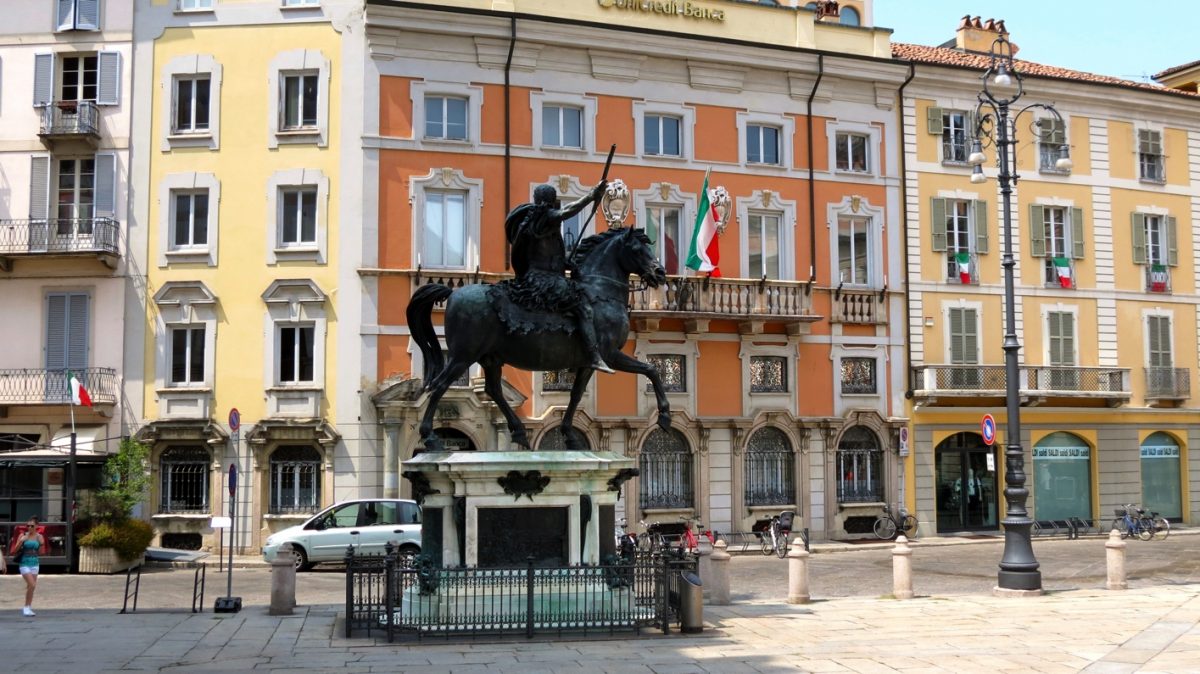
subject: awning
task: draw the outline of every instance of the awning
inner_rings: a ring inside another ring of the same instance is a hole
[[[56,431],[48,447],[42,446],[27,450],[0,453],[0,466],[65,466],[70,460],[70,440],[71,432],[69,427]],[[109,457],[106,449],[108,445],[106,426],[79,426],[76,430],[76,463],[102,463]]]

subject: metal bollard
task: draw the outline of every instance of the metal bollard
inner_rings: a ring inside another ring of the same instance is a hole
[[[805,604],[810,602],[808,564],[809,552],[805,550],[803,541],[798,538],[792,543],[788,556],[789,562],[788,604]]]
[[[705,586],[708,590],[708,603],[712,605],[727,605],[731,604],[730,595],[730,571],[729,566],[731,557],[727,551],[727,545],[725,541],[719,539],[715,544],[711,553],[708,557],[709,561],[710,576],[705,577]]]
[[[902,534],[897,537],[892,554],[893,566],[893,596],[897,599],[910,599],[914,597],[912,577],[912,550],[909,546],[907,538]]]
[[[270,561],[271,567],[271,589],[269,615],[291,615],[296,604],[296,570],[293,555],[293,549],[291,543],[284,543],[279,548],[274,559]]]
[[[1107,581],[1105,586],[1110,590],[1123,590],[1127,589],[1125,557],[1127,543],[1121,539],[1119,530],[1113,529],[1110,533],[1108,539],[1105,544],[1106,550]]]

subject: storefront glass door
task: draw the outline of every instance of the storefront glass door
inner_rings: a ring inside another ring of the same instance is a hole
[[[998,528],[998,479],[994,470],[989,470],[988,457],[995,450],[984,445],[979,435],[971,433],[960,433],[942,442],[936,450],[937,528],[939,532],[994,530]]]

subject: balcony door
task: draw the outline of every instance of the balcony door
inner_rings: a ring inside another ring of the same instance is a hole
[[[75,237],[91,237],[95,213],[96,161],[94,157],[59,159],[57,165],[58,171],[55,197],[57,224],[54,233],[60,240]]]
[[[965,432],[954,435],[940,443],[936,449],[937,529],[939,533],[963,531],[995,530],[999,528],[998,507],[998,474],[993,470],[989,470],[988,455],[993,455],[992,467],[996,465],[994,448],[986,446],[978,434]]]
[[[66,372],[70,370],[78,375],[86,383],[85,371],[88,366],[88,357],[90,298],[86,293],[51,293],[46,299],[45,395],[47,403],[62,403],[71,399]]]

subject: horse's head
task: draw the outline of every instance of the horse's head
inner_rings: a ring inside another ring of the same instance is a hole
[[[582,261],[580,267],[585,276],[595,274],[617,277],[623,281],[631,274],[636,274],[649,287],[657,287],[666,281],[665,271],[655,255],[649,238],[643,230],[632,228],[614,228],[580,241],[577,252]]]
[[[650,287],[657,287],[666,282],[666,272],[654,252],[652,243],[644,230],[630,227],[621,234],[623,249],[621,257],[623,271],[638,275],[643,282]]]

